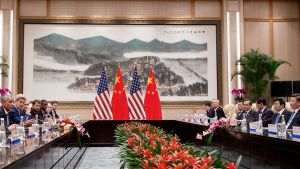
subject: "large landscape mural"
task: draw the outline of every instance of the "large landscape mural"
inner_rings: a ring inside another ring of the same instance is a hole
[[[163,101],[187,101],[206,100],[216,97],[217,84],[216,75],[216,30],[215,26],[207,25],[199,25],[195,26],[185,25],[118,25],[92,25],[88,26],[82,25],[29,25],[25,25],[24,58],[24,94],[28,95],[30,99],[41,99],[65,101],[92,101],[95,96],[101,72],[103,66],[105,66],[107,75],[109,90],[113,91],[116,69],[120,64],[126,91],[129,91],[132,78],[134,64],[136,64],[140,78],[142,90],[144,93],[150,65],[153,65],[158,90]]]

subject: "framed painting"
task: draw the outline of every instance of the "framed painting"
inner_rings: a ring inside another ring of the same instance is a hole
[[[221,99],[222,89],[221,42],[220,21],[176,20],[164,21],[154,20],[64,20],[24,19],[20,20],[19,49],[19,81],[18,92],[24,93],[30,100],[37,99],[55,100],[68,102],[81,101],[93,101],[99,81],[102,67],[105,66],[110,94],[113,90],[116,70],[120,65],[126,92],[130,88],[134,65],[137,66],[143,94],[145,91],[149,68],[153,67],[158,91],[162,102],[196,102],[210,100],[214,98]]]

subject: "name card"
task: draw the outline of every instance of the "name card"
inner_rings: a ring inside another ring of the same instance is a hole
[[[277,135],[277,125],[273,124],[268,124],[268,134],[275,135]]]
[[[297,138],[300,139],[300,127],[293,126],[293,136],[292,134],[293,138]]]
[[[250,122],[249,125],[249,131],[256,131],[258,124],[257,126],[257,122]]]

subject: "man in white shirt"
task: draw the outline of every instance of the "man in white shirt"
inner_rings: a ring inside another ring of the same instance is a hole
[[[300,109],[299,111],[300,107],[300,94],[293,94],[290,99],[290,103],[291,107],[294,111],[295,112],[292,112],[291,116],[288,121],[286,126],[289,130],[290,129],[294,126],[300,126]]]
[[[285,101],[281,98],[276,98],[275,100],[274,98],[273,105],[276,113],[272,116],[272,124],[274,124],[281,123],[282,115],[284,115],[285,124],[286,122],[287,124],[289,117],[290,119],[291,112],[287,111],[285,108]]]

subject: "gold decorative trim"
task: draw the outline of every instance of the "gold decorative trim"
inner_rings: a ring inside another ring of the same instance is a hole
[[[297,18],[280,18],[276,19],[275,17],[275,19],[261,18],[244,18],[244,21],[247,22],[270,22],[271,19],[273,23],[274,22],[297,22],[300,20]]]
[[[36,16],[19,16],[19,19],[65,19],[63,20],[68,19],[72,20],[81,19],[91,19],[108,20],[145,20],[176,20],[180,19],[191,20],[196,20],[194,19],[201,20],[221,20],[221,17],[193,17],[195,18],[189,17],[95,17],[76,17],[70,16],[60,17]]]

